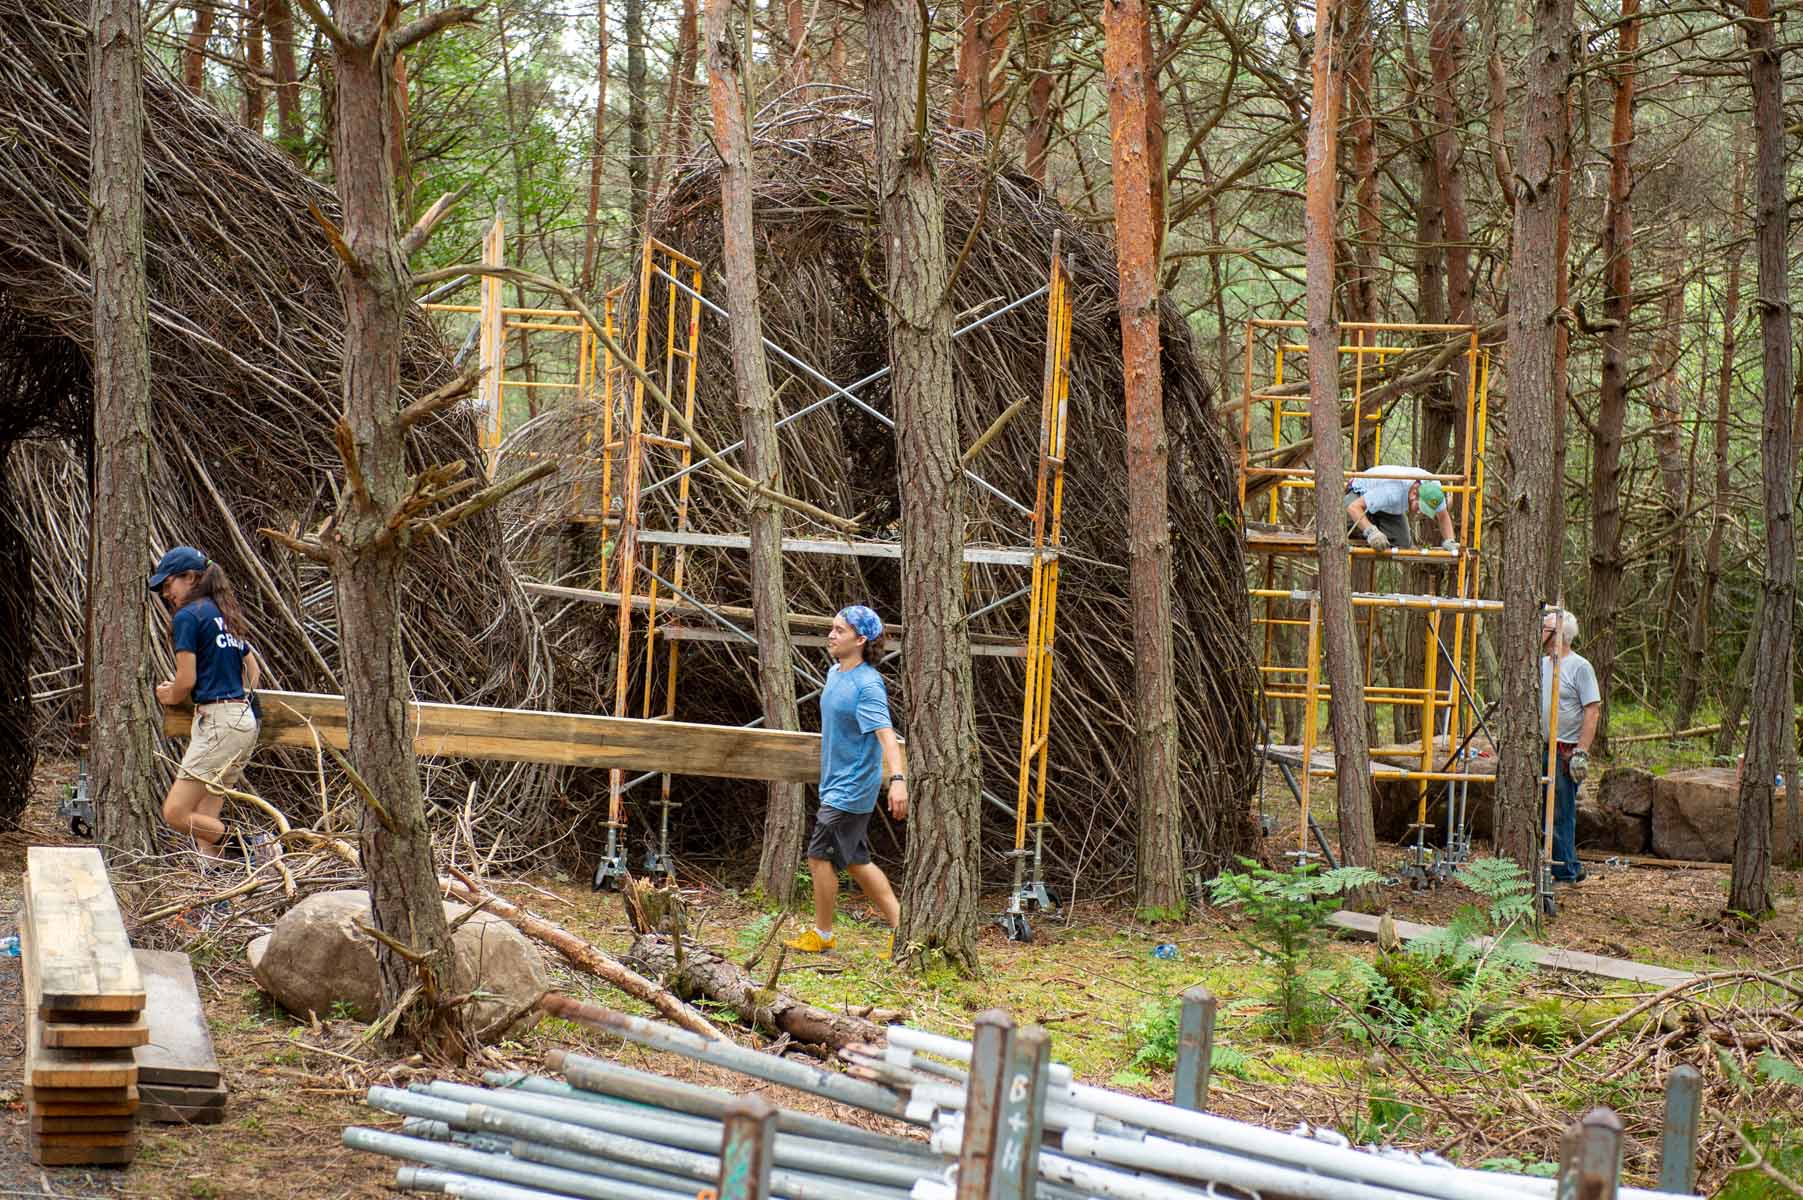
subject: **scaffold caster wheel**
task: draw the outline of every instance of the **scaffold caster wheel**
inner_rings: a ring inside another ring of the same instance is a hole
[[[1025,914],[1016,912],[1005,912],[999,917],[999,922],[1010,941],[1030,943],[1033,938],[1031,926]]]
[[[1541,895],[1540,903],[1543,914],[1548,918],[1556,918],[1558,914],[1557,901],[1550,895]]]
[[[92,828],[88,821],[80,817],[73,817],[70,821],[70,831],[75,837],[92,840],[93,832]]]
[[[643,863],[643,872],[649,876],[673,876],[673,870],[670,858],[657,850],[647,849]]]

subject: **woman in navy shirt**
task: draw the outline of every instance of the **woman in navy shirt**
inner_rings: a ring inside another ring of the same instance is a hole
[[[232,587],[219,566],[192,547],[179,546],[164,554],[147,582],[170,609],[176,676],[157,685],[156,698],[167,707],[193,700],[195,712],[189,746],[163,805],[163,819],[176,832],[189,835],[202,858],[219,859],[225,827],[220,818],[225,789],[237,784],[257,742],[258,723],[250,695],[259,683],[260,665],[248,639],[248,629]]]

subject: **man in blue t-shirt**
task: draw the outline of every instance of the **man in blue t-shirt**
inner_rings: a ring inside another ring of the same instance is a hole
[[[1416,513],[1435,520],[1441,537],[1440,549],[1456,554],[1459,549],[1444,487],[1421,467],[1385,464],[1374,468],[1371,474],[1349,479],[1344,500],[1350,524],[1375,551],[1384,552],[1392,548],[1410,549],[1415,546],[1410,517]]]
[[[884,873],[871,862],[866,832],[880,792],[886,791],[890,814],[898,821],[907,818],[908,798],[902,750],[891,724],[885,683],[865,656],[879,645],[885,629],[876,614],[866,606],[854,605],[838,613],[827,638],[829,654],[835,659],[821,694],[821,733],[820,806],[807,850],[815,904],[814,928],[787,943],[791,949],[815,954],[834,948],[833,923],[839,888],[838,871],[846,870],[893,931],[899,920],[899,904]]]

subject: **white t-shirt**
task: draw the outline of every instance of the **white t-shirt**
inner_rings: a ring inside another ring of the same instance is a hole
[[[1372,469],[1382,473],[1382,478],[1366,477],[1349,480],[1348,490],[1351,494],[1363,497],[1367,514],[1383,513],[1409,517],[1409,491],[1416,482],[1429,477],[1431,473],[1420,467],[1384,464]]]
[[[1592,664],[1581,655],[1570,651],[1559,662],[1558,741],[1574,744],[1580,739],[1585,707],[1601,700],[1600,688]],[[1542,732],[1545,732],[1545,714],[1548,708],[1552,658],[1544,655],[1541,662],[1540,710],[1542,714]]]

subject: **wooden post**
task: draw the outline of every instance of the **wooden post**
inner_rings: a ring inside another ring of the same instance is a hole
[[[478,386],[482,414],[478,440],[484,452],[486,475],[493,479],[503,428],[504,389],[502,383],[505,360],[505,322],[502,310],[504,303],[501,280],[495,276],[484,276],[481,281],[478,345],[478,360],[482,373]],[[483,240],[483,263],[487,266],[502,266],[505,238],[503,218],[498,212]]]
[[[1680,1065],[1668,1077],[1666,1088],[1658,1191],[1686,1194],[1695,1192],[1697,1178],[1696,1155],[1702,1101],[1702,1076],[1696,1069],[1688,1065]]]
[[[737,1098],[728,1104],[724,1116],[719,1176],[716,1189],[718,1200],[765,1200],[769,1199],[777,1109],[767,1100],[754,1092]]]
[[[1210,1077],[1217,1000],[1207,988],[1198,985],[1187,990],[1182,998],[1174,1103],[1177,1107],[1198,1112],[1205,1111]]]
[[[1005,1122],[1010,1060],[1015,1039],[1015,1023],[1005,1010],[993,1009],[979,1013],[974,1022],[969,1080],[958,1169],[957,1200],[999,1200],[1001,1193],[992,1191],[993,1176],[1000,1161],[999,1150],[1006,1148]]]

